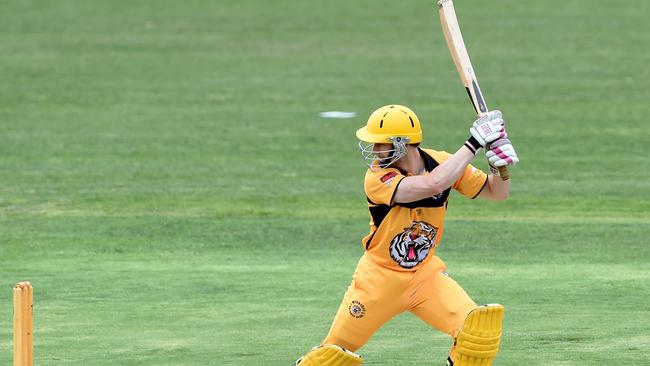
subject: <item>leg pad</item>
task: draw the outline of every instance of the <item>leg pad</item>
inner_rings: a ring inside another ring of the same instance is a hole
[[[490,366],[495,358],[499,348],[502,331],[502,323],[504,315],[504,306],[496,304],[489,304],[480,306],[470,312],[463,324],[456,338],[455,347],[455,357],[454,366]]]
[[[314,348],[303,357],[296,361],[293,366],[360,366],[364,360],[360,356],[341,347],[334,345],[323,345]]]

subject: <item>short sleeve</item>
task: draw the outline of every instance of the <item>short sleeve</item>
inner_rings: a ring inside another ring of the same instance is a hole
[[[404,177],[397,169],[382,169],[376,171],[368,170],[365,177],[364,184],[364,189],[367,196],[370,201],[375,204],[392,205],[394,195],[399,184]]]
[[[453,188],[465,196],[472,199],[478,196],[486,184],[488,178],[487,174],[471,165],[472,164],[468,164],[460,178],[452,185],[452,189]]]

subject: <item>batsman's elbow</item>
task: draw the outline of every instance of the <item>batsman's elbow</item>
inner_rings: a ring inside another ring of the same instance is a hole
[[[499,192],[494,194],[493,199],[495,201],[504,201],[508,199],[509,197],[509,190],[508,190],[504,192]]]
[[[481,198],[486,199],[492,201],[504,201],[509,198],[510,190],[510,181],[503,181],[498,177],[490,176],[485,186],[479,195]]]
[[[509,197],[509,193],[507,192],[503,193],[499,192],[499,193],[491,191],[484,189],[479,195],[480,198],[488,200],[497,202],[500,201],[504,201]]]

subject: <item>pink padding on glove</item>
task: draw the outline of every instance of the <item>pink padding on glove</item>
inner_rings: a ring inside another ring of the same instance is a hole
[[[509,139],[500,139],[495,141],[491,144],[486,152],[486,157],[490,165],[494,167],[508,166],[512,165],[517,164],[519,160],[515,151]]]

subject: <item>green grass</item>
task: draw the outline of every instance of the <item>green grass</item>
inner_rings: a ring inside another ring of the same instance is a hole
[[[0,23],[0,364],[11,364],[11,285],[29,278],[35,285],[35,364],[46,365],[287,365],[323,338],[362,250],[359,239],[366,233],[368,220],[362,188],[363,170],[353,134],[372,110],[387,103],[405,103],[418,113],[425,129],[425,146],[452,151],[462,143],[473,115],[447,50],[432,1],[125,1],[3,1]],[[466,41],[489,106],[502,108],[522,163],[514,168],[511,200],[498,204],[452,197],[444,238],[439,253],[454,276],[478,302],[500,302],[506,305],[505,337],[497,365],[643,365],[647,363],[650,284],[648,237],[650,233],[650,174],[647,161],[647,101],[650,97],[648,2],[637,1],[554,0],[542,1],[456,1]],[[360,352],[368,365],[443,364],[450,341],[407,313],[386,324]],[[360,116],[350,120],[323,120],[317,114],[323,110],[352,110]]]

